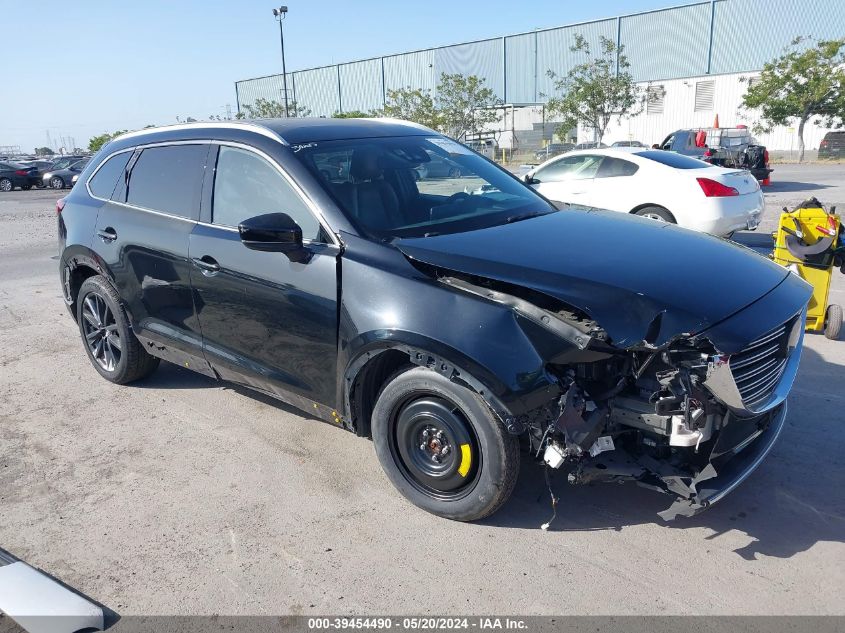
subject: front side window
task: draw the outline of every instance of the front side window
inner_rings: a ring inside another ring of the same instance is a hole
[[[215,175],[212,209],[212,223],[232,227],[252,217],[272,213],[286,213],[301,227],[304,240],[317,241],[321,234],[320,224],[302,198],[275,167],[266,160],[251,151],[225,146],[220,146]],[[324,162],[321,167],[326,173],[325,177],[337,177],[343,168],[341,163],[333,157],[331,161]]]
[[[535,173],[535,178],[541,182],[554,182],[574,180],[581,180],[595,177],[598,169],[604,157],[596,155],[583,154],[562,158]]]
[[[89,182],[89,187],[92,194],[98,198],[109,199],[112,195],[119,180],[124,177],[125,169],[129,159],[132,155],[132,151],[127,151],[111,157],[100,167]]]
[[[196,218],[203,171],[208,146],[200,144],[185,144],[145,148],[131,170],[126,202],[133,205],[185,218]]]
[[[460,232],[501,224],[531,215],[557,211],[531,189],[497,166],[464,146],[448,138],[431,135],[336,140],[302,144],[292,156],[304,164],[350,220],[367,234],[378,239],[386,239]]]

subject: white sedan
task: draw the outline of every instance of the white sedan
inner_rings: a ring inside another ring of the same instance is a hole
[[[763,195],[757,180],[747,171],[714,166],[702,161],[668,151],[643,148],[574,151],[554,158],[529,171],[523,179],[548,199],[574,205],[606,209],[648,217],[719,236],[726,236],[738,230],[754,229],[758,226],[764,207]]]

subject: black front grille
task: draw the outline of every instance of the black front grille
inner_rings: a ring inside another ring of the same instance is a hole
[[[787,361],[788,342],[793,323],[793,319],[763,335],[748,345],[743,351],[730,356],[730,368],[738,390],[745,406],[751,408],[766,400],[778,384],[783,374]]]

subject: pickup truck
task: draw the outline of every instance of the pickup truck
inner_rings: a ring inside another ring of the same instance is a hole
[[[701,128],[697,129],[682,129],[669,134],[660,145],[660,149],[671,151],[697,158],[718,166],[744,168],[749,170],[758,181],[768,184],[772,170],[769,166],[769,157],[768,150],[757,142],[746,128]]]

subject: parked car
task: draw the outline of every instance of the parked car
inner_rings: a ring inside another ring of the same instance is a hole
[[[675,500],[663,518],[696,514],[735,488],[762,461],[785,424],[786,400],[799,363],[810,285],[779,265],[731,242],[635,216],[572,209],[561,211],[503,169],[456,142],[420,126],[396,121],[293,119],[186,125],[128,133],[110,142],[80,176],[80,184],[57,204],[61,289],[92,367],[106,380],[123,385],[150,375],[163,358],[215,378],[233,381],[299,406],[311,415],[371,439],[388,478],[411,502],[442,517],[476,520],[497,510],[511,494],[519,471],[520,438],[539,462],[568,470],[570,483],[631,480],[672,495]],[[460,164],[463,173],[488,187],[481,194],[469,195],[462,180],[441,180],[437,193],[420,193],[411,172],[432,153]],[[347,152],[352,163],[345,181],[327,181],[319,171],[327,155]]]
[[[757,180],[768,183],[771,174],[774,170],[769,167],[769,151],[755,139],[746,128],[704,128],[694,129],[678,130],[667,136],[660,145],[660,149],[674,152],[692,157],[718,166],[729,167],[741,167],[749,170]]]
[[[758,182],[747,171],[717,167],[696,159],[659,150],[633,148],[576,151],[553,159],[527,173],[524,179],[545,197],[560,202],[633,214],[720,236],[729,235],[738,230],[754,229],[758,226],[764,207],[763,195]]]
[[[88,163],[90,159],[83,159],[69,163],[67,167],[63,168],[56,167],[43,173],[42,178],[43,186],[48,186],[55,189],[63,189],[70,185],[74,176],[80,174]]]
[[[434,178],[460,178],[463,174],[461,165],[450,159],[435,154],[430,156],[430,160],[422,163],[414,169],[419,180]]]
[[[583,142],[585,143],[580,143],[574,146],[573,150],[596,149],[600,149],[608,147],[606,144],[598,142]]]
[[[836,159],[845,157],[845,131],[828,131],[825,135],[819,145],[818,156],[819,159]]]
[[[0,162],[0,191],[4,192],[8,192],[18,187],[24,190],[28,190],[38,183],[38,173],[36,168],[32,167],[28,167],[15,162]]]
[[[542,148],[535,152],[535,159],[539,161],[544,161],[550,158],[572,150],[576,146],[572,143],[549,143],[546,147]]]
[[[611,147],[636,147],[643,148],[648,147],[642,143],[638,141],[628,141],[617,141],[611,144]]]

